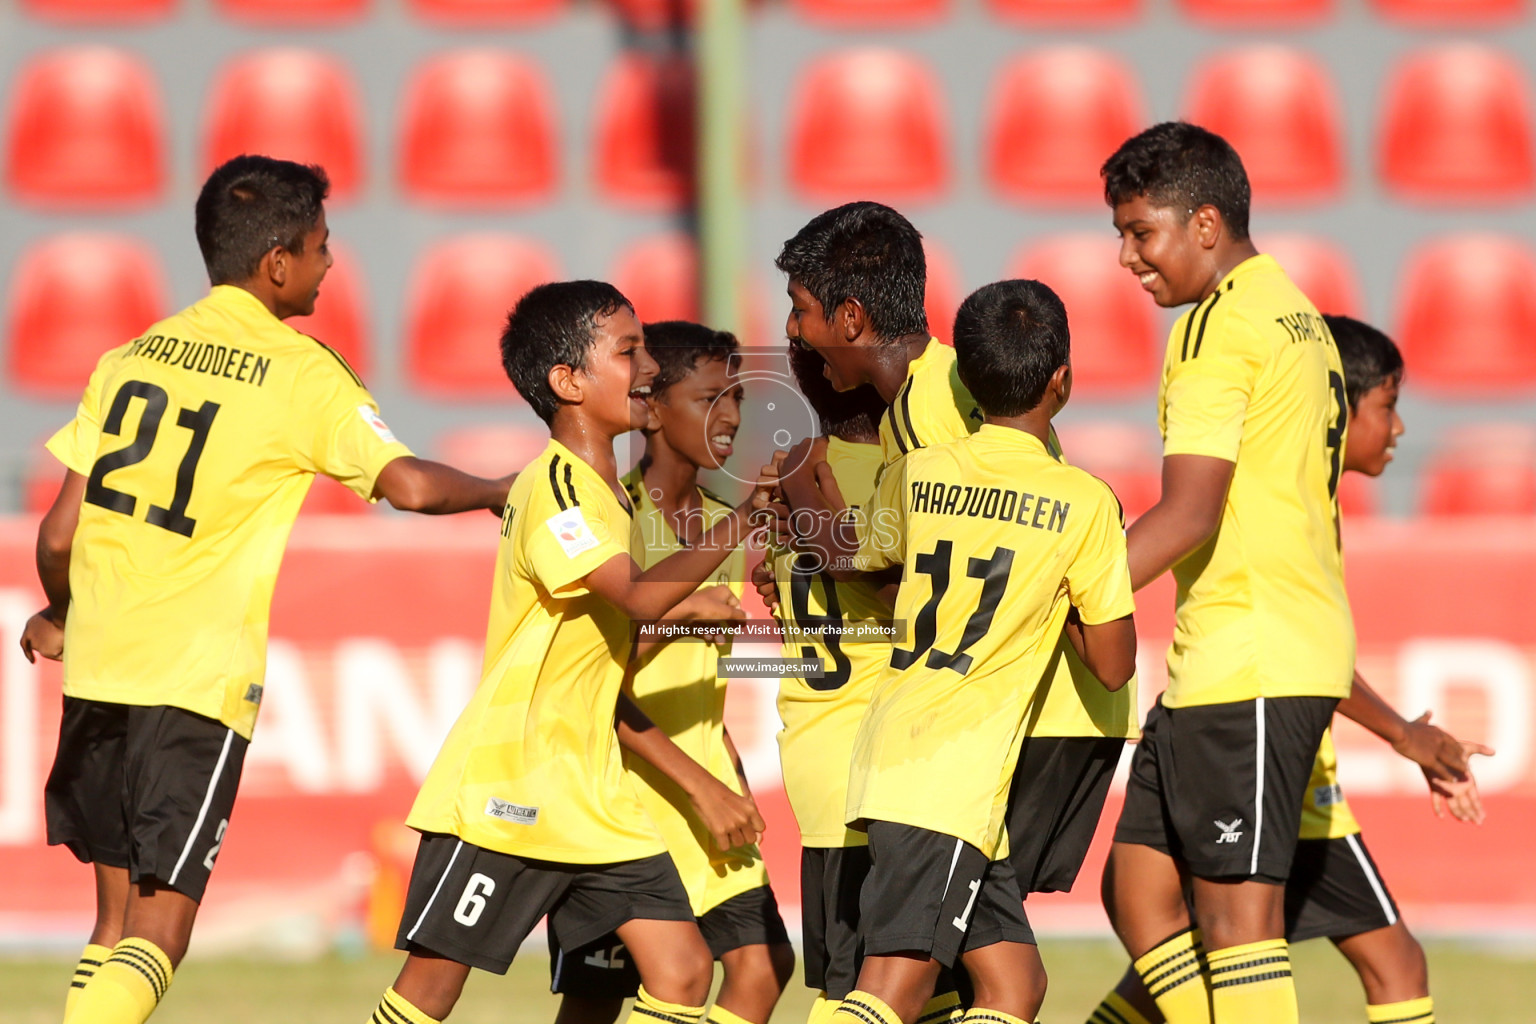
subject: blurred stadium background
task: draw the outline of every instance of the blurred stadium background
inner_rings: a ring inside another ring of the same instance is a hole
[[[42,842],[41,787],[57,730],[57,666],[28,667],[13,640],[39,600],[30,567],[35,521],[61,475],[40,443],[67,419],[96,357],[207,288],[192,232],[192,203],[204,174],[222,158],[249,150],[325,164],[335,186],[329,210],[337,259],[308,330],[346,354],[370,384],[394,429],[418,450],[488,474],[514,468],[543,445],[541,425],[504,382],[493,345],[500,316],[528,285],[564,275],[611,278],[650,320],[718,312],[753,345],[778,345],[786,306],[772,260],[781,242],[819,209],[850,198],[884,198],[908,212],[930,241],[930,318],[941,337],[966,290],[1004,275],[1038,276],[1062,293],[1072,318],[1077,390],[1061,426],[1070,457],[1110,480],[1133,515],[1157,496],[1154,378],[1168,321],[1119,267],[1096,168],[1120,140],[1151,121],[1185,116],[1228,136],[1245,159],[1255,188],[1253,232],[1326,311],[1356,314],[1391,331],[1407,354],[1406,435],[1381,482],[1345,478],[1346,541],[1365,672],[1411,716],[1433,706],[1438,720],[1501,751],[1480,766],[1491,819],[1478,830],[1433,820],[1415,772],[1351,727],[1340,731],[1344,781],[1387,878],[1416,928],[1445,935],[1536,938],[1536,749],[1536,9],[1522,0],[755,0],[738,39],[722,34],[711,73],[744,85],[741,107],[725,114],[745,138],[742,175],[700,211],[695,177],[696,20],[704,0],[11,0],[0,5],[0,279],[4,280],[0,444],[0,949],[73,951],[90,920],[87,872]],[[477,672],[493,536],[488,522],[410,522],[319,481],[299,525],[275,602],[270,697],[196,949],[353,949],[391,929],[412,841],[397,822]],[[796,897],[794,824],[777,790],[771,681],[736,687],[731,722],[770,813],[774,883],[791,907]],[[1102,933],[1095,852],[1075,894],[1030,907],[1047,933]],[[1160,588],[1142,603],[1144,698],[1160,688],[1172,595]],[[738,263],[741,279],[704,301],[700,278]]]

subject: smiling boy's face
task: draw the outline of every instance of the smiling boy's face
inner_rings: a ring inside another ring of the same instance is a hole
[[[791,343],[802,345],[821,356],[825,364],[824,375],[836,391],[848,391],[868,382],[864,349],[845,338],[837,319],[840,309],[829,319],[821,303],[799,282],[791,279],[786,287],[792,308],[786,322],[786,334]]]
[[[1202,240],[1202,232],[1210,230],[1201,214],[1208,206],[1192,214],[1176,207],[1156,205],[1145,195],[1139,195],[1114,206],[1113,223],[1121,238],[1120,264],[1131,272],[1159,306],[1171,308],[1199,301],[1211,279],[1211,249]]]
[[[699,358],[687,375],[648,400],[651,415],[646,429],[661,434],[664,442],[701,470],[720,469],[733,452],[734,439],[741,423],[741,405],[745,392],[734,371],[734,361],[723,358]]]
[[[583,403],[596,423],[615,436],[646,425],[649,410],[646,403],[651,382],[657,374],[658,366],[644,348],[641,325],[631,309],[624,305],[610,316],[599,319],[585,369],[576,372],[582,379]]]
[[[1344,469],[1375,477],[1381,475],[1392,458],[1396,440],[1404,433],[1405,427],[1396,409],[1400,388],[1400,380],[1391,378],[1360,396],[1357,405],[1350,413],[1345,444]]]

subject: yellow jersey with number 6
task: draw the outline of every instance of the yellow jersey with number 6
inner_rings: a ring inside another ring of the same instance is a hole
[[[1212,294],[1178,319],[1170,335],[1159,393],[1159,418],[1166,456],[1199,454],[1235,463],[1217,533],[1172,568],[1177,585],[1175,635],[1168,655],[1169,685],[1162,701],[1173,708],[1289,696],[1346,697],[1352,684],[1355,641],[1338,540],[1336,492],[1342,461],[1347,409],[1341,358],[1322,316],[1271,257],[1258,254],[1232,270]]]
[[[100,358],[73,421],[48,440],[47,447],[69,469],[88,477],[69,565],[72,600],[65,630],[64,691],[68,696],[138,706],[168,705],[218,720],[248,739],[254,728],[263,688],[270,600],[289,531],[316,473],[332,476],[368,501],[385,465],[411,452],[386,427],[369,392],[339,354],[280,322],[253,294],[232,286],[218,286],[204,299]]]

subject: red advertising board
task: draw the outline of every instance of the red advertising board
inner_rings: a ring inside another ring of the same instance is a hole
[[[374,869],[409,857],[411,836],[399,825],[440,740],[477,681],[497,529],[490,515],[438,520],[381,516],[303,519],[294,532],[273,607],[267,694],[236,810],[204,908],[202,942],[266,941],[316,946],[363,924]],[[1474,827],[1434,819],[1419,772],[1348,722],[1337,727],[1342,780],[1374,856],[1411,924],[1425,931],[1536,931],[1536,875],[1526,867],[1536,834],[1536,522],[1491,520],[1452,522],[1358,522],[1347,530],[1348,574],[1359,636],[1361,671],[1410,718],[1427,709],[1455,733],[1495,745],[1498,755],[1477,764],[1489,821]],[[10,945],[72,944],[84,936],[91,910],[90,874],[65,851],[45,845],[41,792],[57,737],[59,666],[26,664],[14,642],[26,618],[42,601],[31,567],[35,520],[0,520],[0,893],[0,941]],[[734,681],[728,719],[770,826],[765,843],[774,884],[791,919],[798,903],[798,847],[794,824],[778,784],[774,680]],[[1043,931],[1103,931],[1106,925],[1097,901],[1098,871],[1119,800],[1118,786],[1075,892],[1030,900],[1031,917]],[[1172,591],[1166,580],[1139,596],[1142,701],[1147,704],[1163,682],[1162,656],[1171,632]]]

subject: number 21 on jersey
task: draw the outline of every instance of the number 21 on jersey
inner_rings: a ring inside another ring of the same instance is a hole
[[[159,438],[162,422],[169,406],[169,397],[163,388],[148,382],[132,380],[124,383],[115,395],[102,426],[103,433],[119,436],[131,405],[136,401],[143,402],[143,407],[133,440],[127,445],[101,455],[92,468],[84,495],[85,502],[132,517],[136,515],[138,498],[108,485],[107,477],[114,472],[146,460]],[[180,408],[175,424],[191,433],[177,471],[170,503],[165,506],[150,504],[145,517],[148,523],[188,538],[193,535],[197,520],[185,515],[191,498],[197,466],[206,445],[210,430],[220,407],[217,403],[206,401],[197,409]]]

